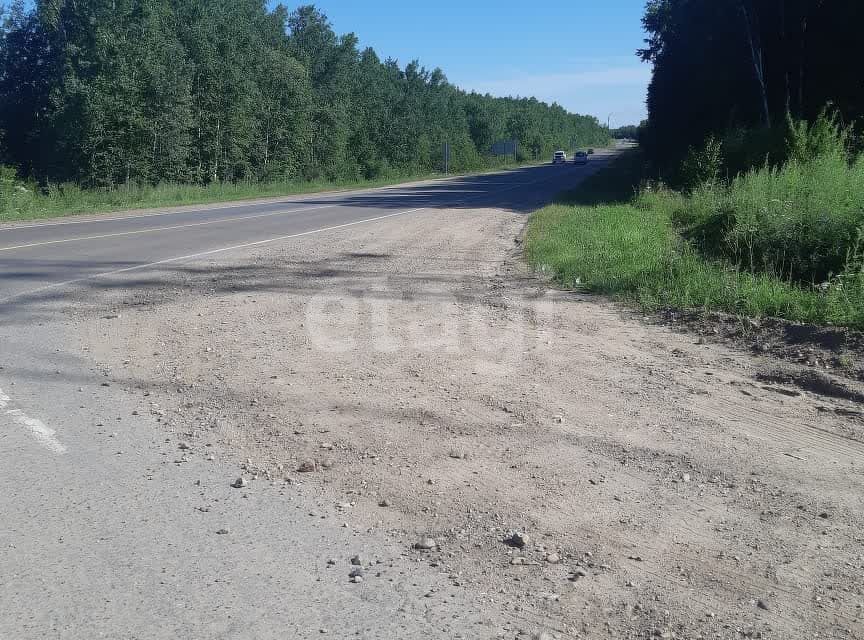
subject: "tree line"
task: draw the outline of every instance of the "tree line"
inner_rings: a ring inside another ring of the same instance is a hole
[[[611,130],[610,135],[615,139],[625,139],[638,140],[640,135],[640,125],[625,125]]]
[[[846,126],[864,117],[864,84],[856,55],[864,12],[864,2],[853,0],[649,0],[643,21],[648,37],[645,48],[639,52],[642,59],[653,64],[654,71],[647,99],[649,119],[639,138],[657,164],[671,166],[685,156],[689,148],[701,146],[710,136],[724,136],[737,131],[762,132],[749,137],[749,143],[757,148],[749,160],[760,163],[778,147],[789,121],[814,122],[826,107]]]
[[[40,0],[31,5],[18,0],[4,12],[0,34],[0,163],[14,166],[20,176],[44,183],[73,182],[86,187],[107,187],[127,183],[196,183],[314,179],[361,179],[440,168],[443,144],[449,142],[453,169],[484,167],[496,140],[517,139],[522,157],[543,157],[557,148],[603,144],[610,134],[594,117],[571,114],[561,107],[526,98],[501,98],[465,92],[449,83],[441,69],[428,70],[415,61],[401,67],[394,59],[381,60],[372,48],[360,49],[355,34],[336,35],[325,15],[311,6],[269,9],[262,0]]]

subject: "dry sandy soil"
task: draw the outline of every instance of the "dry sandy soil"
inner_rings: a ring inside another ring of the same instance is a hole
[[[518,239],[526,218],[503,210],[459,210],[437,212],[293,241],[233,263],[226,259],[175,272],[173,285],[117,296],[122,317],[103,340],[104,322],[92,325],[95,361],[130,380],[157,381],[146,399],[183,457],[232,461],[249,487],[315,501],[330,517],[296,521],[324,539],[336,525],[385,537],[405,550],[394,562],[431,575],[477,607],[489,626],[455,629],[440,621],[440,638],[509,638],[533,634],[547,638],[864,638],[864,419],[858,382],[815,358],[798,364],[723,339],[723,332],[680,330],[593,296],[554,291],[525,271]],[[345,588],[376,590],[374,559],[360,559],[365,581]],[[504,543],[514,531],[523,534],[524,547]],[[433,549],[413,548],[426,536]]]

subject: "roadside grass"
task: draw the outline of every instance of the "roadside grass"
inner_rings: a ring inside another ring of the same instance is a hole
[[[530,221],[525,244],[526,258],[536,271],[550,275],[560,286],[586,290],[633,302],[646,309],[673,308],[715,310],[754,317],[768,316],[803,322],[864,328],[864,281],[859,264],[847,264],[845,271],[828,286],[820,287],[776,275],[769,270],[752,271],[718,253],[710,254],[700,250],[698,244],[684,236],[681,220],[696,198],[665,190],[639,189],[641,161],[638,151],[623,156],[571,192],[562,194],[554,204],[536,212]]]
[[[732,179],[729,184],[704,184],[694,189],[690,197],[665,200],[659,204],[672,207],[673,222],[703,250],[724,257],[750,271],[774,273],[783,278],[804,283],[824,283],[846,269],[850,252],[856,249],[864,219],[864,156],[851,161],[841,151],[801,161],[793,159],[782,166],[753,169]]]
[[[128,210],[203,204],[316,193],[328,191],[382,187],[406,182],[467,175],[477,175],[488,172],[522,167],[527,163],[500,163],[476,171],[454,174],[435,172],[396,174],[373,180],[309,181],[215,183],[208,185],[170,184],[121,186],[110,189],[85,189],[69,184],[51,186],[47,191],[41,191],[30,185],[15,184],[11,177],[0,179],[0,223],[7,222]]]

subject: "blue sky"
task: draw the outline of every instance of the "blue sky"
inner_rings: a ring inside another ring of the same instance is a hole
[[[535,96],[549,102],[555,101],[574,112],[596,115],[603,123],[611,113],[612,126],[637,123],[645,117],[645,95],[651,68],[638,60],[634,53],[644,42],[640,21],[646,0],[543,0],[533,3],[498,0],[442,0],[417,2],[410,0],[320,0],[313,3],[329,17],[337,33],[353,32],[360,38],[361,46],[372,46],[382,58],[393,57],[403,65],[416,57],[425,67],[441,67],[450,81],[461,87],[499,95]],[[298,4],[282,1],[291,10]]]

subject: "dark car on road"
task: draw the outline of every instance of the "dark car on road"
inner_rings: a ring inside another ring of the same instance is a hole
[[[588,163],[589,159],[587,152],[579,151],[574,154],[573,159],[573,163],[577,165],[583,165]]]

